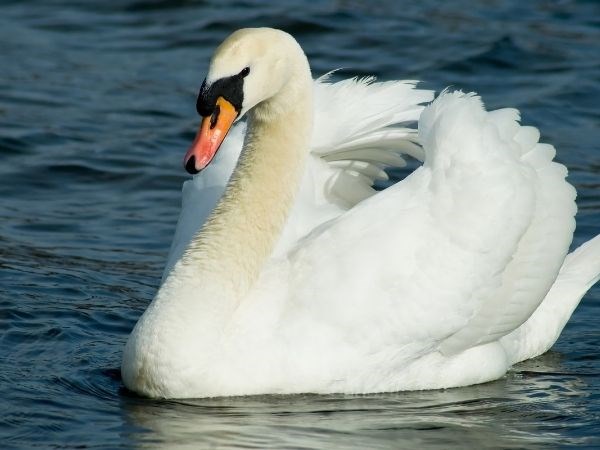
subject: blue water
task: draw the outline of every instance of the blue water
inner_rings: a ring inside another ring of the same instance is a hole
[[[424,86],[440,90],[446,86],[479,91],[490,108],[510,106],[520,107],[525,122],[540,127],[544,140],[555,145],[579,193],[576,244],[600,232],[600,2],[499,0],[461,1],[214,1],[118,0],[107,2],[43,0],[2,0],[0,10],[0,448],[124,447],[253,448],[529,448],[541,446],[600,446],[600,285],[586,296],[551,353],[517,366],[500,380],[480,386],[442,391],[356,396],[280,396],[184,401],[151,401],[135,397],[123,389],[119,373],[121,351],[128,334],[156,290],[178,213],[181,183],[187,178],[180,161],[196,130],[195,98],[213,49],[229,32],[244,26],[275,26],[293,33],[307,51],[315,76],[342,66],[338,76],[373,74],[383,79],[404,78],[424,80]]]

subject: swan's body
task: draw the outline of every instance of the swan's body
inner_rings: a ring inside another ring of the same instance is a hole
[[[208,99],[221,78],[243,83],[243,100],[235,108],[239,115],[249,111],[248,130],[239,161],[243,124],[234,128],[212,166],[185,186],[182,212],[161,288],[133,331],[124,353],[122,372],[125,386],[143,395],[169,398],[270,393],[331,392],[357,393],[453,387],[488,381],[502,376],[513,363],[544,353],[554,342],[580,299],[600,275],[600,237],[566,257],[575,224],[575,190],[565,181],[566,169],[553,161],[554,147],[538,143],[539,133],[532,127],[520,127],[516,110],[485,111],[477,96],[446,92],[424,110],[419,104],[432,99],[430,91],[417,90],[411,82],[370,83],[351,80],[335,84],[313,83],[304,53],[289,35],[273,29],[236,31],[215,53],[202,95]],[[369,187],[386,166],[401,165],[399,151],[425,160],[423,165],[404,180],[378,193]],[[398,126],[419,120],[419,134]],[[199,153],[197,158],[185,161],[195,172]]]

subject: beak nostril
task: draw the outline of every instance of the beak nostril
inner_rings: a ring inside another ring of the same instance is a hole
[[[199,173],[199,170],[196,169],[195,162],[195,157],[193,154],[188,160],[185,165],[185,168],[187,172],[193,175]]]
[[[211,116],[210,125],[210,129],[212,130],[216,126],[220,112],[220,106],[217,104]]]

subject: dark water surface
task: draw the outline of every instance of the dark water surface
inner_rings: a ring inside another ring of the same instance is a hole
[[[480,92],[489,107],[517,106],[527,123],[540,127],[544,139],[557,147],[560,160],[570,168],[570,181],[579,189],[577,244],[600,232],[600,2],[594,1],[317,1],[305,2],[116,0],[111,2],[2,0],[0,8],[0,448],[62,447],[321,448],[523,447],[583,445],[600,447],[600,285],[589,292],[551,353],[515,367],[505,378],[486,385],[442,391],[361,396],[275,396],[187,401],[150,401],[132,396],[123,390],[119,377],[121,351],[127,335],[155,292],[178,214],[181,183],[187,178],[180,161],[196,130],[195,98],[213,48],[231,31],[244,26],[275,26],[294,33],[306,50],[316,75],[343,66],[340,75],[374,74],[384,79],[415,78],[438,90],[448,85]]]

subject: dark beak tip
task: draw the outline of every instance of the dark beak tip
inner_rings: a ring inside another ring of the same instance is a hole
[[[200,172],[201,171],[197,169],[195,165],[195,157],[193,154],[187,161],[185,164],[185,168],[187,172],[193,175],[194,175]]]

